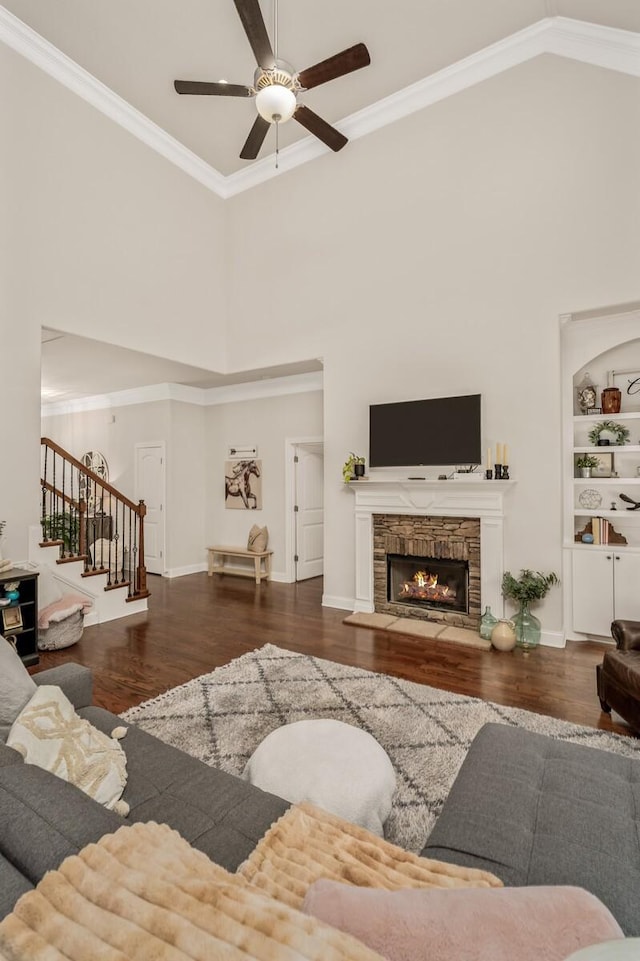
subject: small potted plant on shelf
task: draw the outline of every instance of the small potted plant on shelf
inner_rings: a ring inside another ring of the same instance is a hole
[[[560,583],[559,579],[555,572],[545,574],[527,569],[522,569],[517,579],[508,571],[504,573],[502,583],[502,593],[505,598],[510,598],[519,604],[519,609],[512,619],[515,626],[517,644],[526,652],[534,648],[539,644],[541,633],[541,621],[529,611],[530,604],[544,598],[552,586]]]
[[[343,465],[342,472],[344,482],[347,483],[352,479],[364,476],[365,458],[350,451],[350,455]]]
[[[576,466],[580,471],[580,476],[583,478],[590,478],[593,470],[598,467],[600,463],[596,456],[589,454],[581,454],[576,461]]]

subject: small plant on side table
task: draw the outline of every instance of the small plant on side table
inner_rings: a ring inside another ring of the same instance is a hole
[[[541,632],[541,624],[538,618],[531,614],[529,609],[531,604],[544,598],[551,587],[560,583],[558,576],[553,572],[545,574],[527,569],[522,569],[517,579],[508,571],[504,573],[502,583],[502,593],[505,598],[510,598],[519,604],[519,609],[512,619],[515,625],[517,643],[525,652],[531,650],[539,644]]]

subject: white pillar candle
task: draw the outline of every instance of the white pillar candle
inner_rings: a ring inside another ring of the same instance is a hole
[[[497,442],[496,447],[496,465],[502,465],[502,444]]]
[[[486,469],[491,471],[492,467],[492,450],[490,446],[487,450],[487,460]]]
[[[506,466],[507,465],[509,464],[508,455],[508,448],[507,444],[504,445],[503,458],[503,462]]]

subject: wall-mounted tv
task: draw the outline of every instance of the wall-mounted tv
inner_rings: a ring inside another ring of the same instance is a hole
[[[370,405],[370,420],[369,464],[371,468],[385,467],[440,466],[473,465],[481,464],[481,394]]]

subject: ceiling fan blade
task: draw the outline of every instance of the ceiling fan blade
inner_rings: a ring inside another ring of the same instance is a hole
[[[335,55],[304,70],[297,75],[302,88],[309,89],[364,67],[370,64],[370,55],[364,43],[359,43]]]
[[[271,124],[258,114],[240,154],[240,159],[251,160],[256,159],[264,141]]]
[[[185,81],[177,80],[173,82],[175,90],[180,94],[225,96],[236,97],[249,97],[253,95],[251,88],[244,85],[232,84],[220,82],[211,82]]]
[[[338,151],[347,144],[348,139],[335,128],[329,124],[307,107],[303,105],[299,105],[296,109],[293,116],[297,121],[334,151]]]
[[[275,59],[258,0],[234,0],[235,5],[258,65],[264,69],[271,69],[275,64]]]

